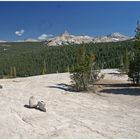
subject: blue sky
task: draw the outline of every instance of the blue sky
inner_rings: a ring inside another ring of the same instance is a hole
[[[61,33],[66,30],[71,34],[77,35],[84,34],[92,36],[104,35],[109,34],[113,32],[118,32],[133,37],[137,19],[140,19],[140,2],[99,2],[101,1],[95,2],[96,1],[90,2],[59,2],[61,1],[53,2],[45,2],[0,2],[0,40],[10,40],[8,41],[17,40],[21,40],[31,38],[37,38],[43,34],[51,34],[55,36]]]

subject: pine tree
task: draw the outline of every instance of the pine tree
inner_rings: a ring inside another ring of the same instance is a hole
[[[140,24],[138,19],[137,24],[137,26],[135,31],[136,33],[135,38],[138,40],[140,40]]]
[[[10,78],[16,78],[16,67],[14,66],[12,67],[10,67]]]
[[[84,46],[81,46],[77,55],[77,62],[74,67],[74,69],[75,70],[71,71],[71,75],[72,73],[71,77],[73,84],[73,88],[77,90],[75,91],[83,91],[88,90],[89,86],[94,84],[95,82],[98,78],[98,72],[96,68],[95,70],[95,55],[93,54],[86,54],[86,52]]]
[[[70,70],[69,65],[67,68],[67,71],[69,74]]]
[[[43,75],[47,73],[46,65],[46,61],[44,59],[43,64],[42,76]]]
[[[13,78],[16,78],[16,67],[14,65],[13,70]]]
[[[130,79],[133,83],[133,84],[138,85],[140,85],[140,26],[138,21],[137,24],[135,39],[136,39],[135,43],[134,52],[130,62],[129,71],[128,75]]]
[[[120,72],[123,72],[123,64],[124,66],[123,61],[123,56],[121,56],[120,59],[120,64],[119,68]]]
[[[10,67],[10,78],[13,78],[13,67]]]
[[[120,63],[120,70],[123,74],[124,73],[128,74],[129,68],[129,63],[128,52],[127,48],[126,48],[123,55],[121,56]]]
[[[74,87],[75,85],[74,89],[75,87],[77,91],[83,90],[87,90],[87,79],[85,73],[86,75],[86,69],[87,69],[85,57],[85,50],[84,46],[81,46],[77,55],[77,61],[75,65],[74,66],[74,70],[72,72],[72,76],[71,76],[73,83]]]
[[[123,68],[124,66],[124,71],[127,75],[129,71],[129,64],[128,51],[129,50],[125,49],[123,60],[123,66],[124,64]]]

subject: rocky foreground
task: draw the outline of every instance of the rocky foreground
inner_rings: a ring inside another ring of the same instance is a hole
[[[3,88],[0,91],[0,138],[74,138],[140,138],[140,88],[129,87],[128,85],[127,76],[120,76],[116,70],[104,70],[103,73],[105,73],[105,78],[96,85],[97,92],[95,94],[91,91],[87,93],[83,93],[71,92],[66,90],[67,88],[66,84],[70,84],[70,79],[68,73],[56,74],[51,74],[47,75],[30,77],[26,78],[4,79],[0,79],[0,84]],[[35,96],[39,101],[43,100],[47,105],[47,111],[43,112],[36,109],[31,109],[26,107],[31,96]]]

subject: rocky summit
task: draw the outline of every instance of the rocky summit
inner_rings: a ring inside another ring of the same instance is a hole
[[[76,35],[70,35],[66,30],[64,33],[60,34],[60,35],[53,38],[51,38],[45,41],[45,45],[46,44],[49,46],[67,45],[72,44],[90,43],[93,42],[91,43],[102,42],[112,42],[123,41],[131,39],[132,38],[121,34],[117,32],[107,35],[103,36],[93,37],[86,35],[74,36]]]

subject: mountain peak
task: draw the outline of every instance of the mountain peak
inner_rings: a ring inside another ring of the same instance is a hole
[[[66,29],[61,35],[62,36],[69,36],[70,35]]]
[[[122,34],[118,32],[115,32],[110,35],[114,36],[122,36]]]
[[[109,35],[108,36],[108,37],[121,38],[128,38],[128,37],[118,32],[115,32]]]

